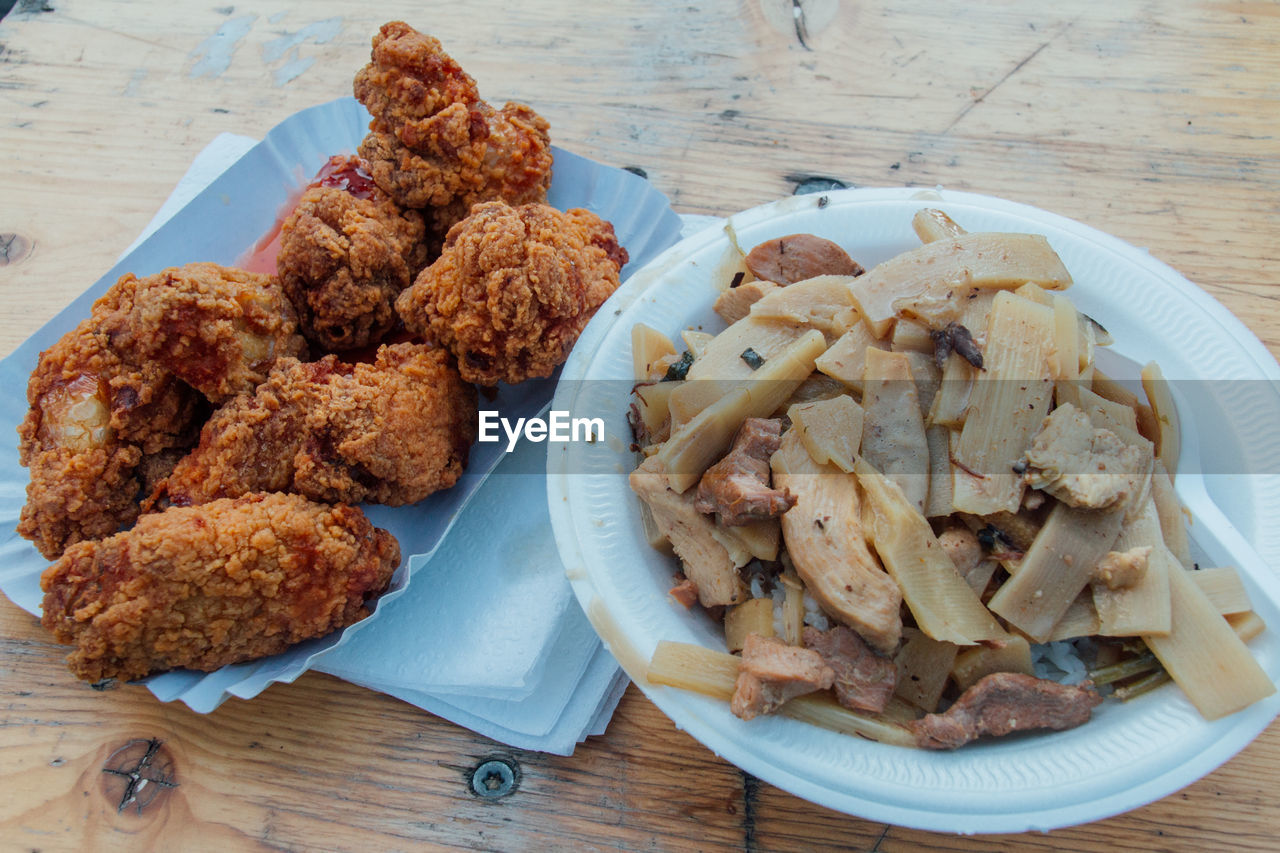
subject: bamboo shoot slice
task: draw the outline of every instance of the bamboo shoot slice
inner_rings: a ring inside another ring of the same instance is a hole
[[[1134,586],[1122,589],[1109,589],[1105,584],[1095,581],[1092,585],[1093,600],[1099,617],[1099,635],[1123,637],[1153,634],[1167,634],[1171,627],[1171,607],[1168,575],[1172,571],[1182,571],[1181,566],[1165,546],[1154,504],[1149,498],[1133,520],[1122,527],[1112,550],[1124,551],[1137,547],[1149,547],[1147,566],[1139,582]]]
[[[654,382],[636,386],[634,393],[636,399],[634,404],[636,413],[645,431],[645,437],[650,440],[661,433],[664,425],[670,416],[669,404],[673,392],[684,383],[673,381],[671,382]]]
[[[1055,379],[1073,380],[1079,377],[1079,320],[1073,303],[1064,295],[1056,293],[1051,296],[1054,319],[1055,349],[1051,362],[1051,367]]]
[[[1159,458],[1155,460],[1151,483],[1151,495],[1155,502],[1165,543],[1185,569],[1191,569],[1193,565],[1185,524],[1186,519],[1179,499],[1174,489],[1172,479]]]
[[[896,648],[901,632],[900,604],[902,597],[899,587],[870,554],[865,540],[856,478],[831,465],[820,465],[810,456],[797,432],[790,430],[783,435],[781,446],[771,459],[774,488],[789,489],[798,502],[780,519],[787,551],[810,594],[828,614],[857,631],[871,646],[888,654]]]
[[[1175,479],[1179,460],[1181,436],[1178,416],[1169,387],[1159,367],[1154,361],[1142,368],[1141,374],[1143,387],[1146,393],[1155,417],[1158,433],[1155,451],[1157,456],[1162,462],[1171,479]]]
[[[1051,309],[1003,292],[995,298],[986,337],[985,370],[971,392],[969,410],[962,428],[955,461],[975,476],[956,479],[954,501],[957,509],[980,516],[1000,511],[1016,512],[1021,503],[1024,488],[1021,478],[1013,473],[1013,467],[1022,457],[1049,410],[1054,387],[1047,360],[1053,346],[1052,315]]]
[[[877,337],[884,337],[899,311],[919,310],[920,306],[956,302],[955,293],[973,288],[1013,289],[1029,281],[1051,289],[1063,289],[1072,283],[1069,274],[1044,237],[1039,235],[987,233],[968,233],[954,238],[934,241],[885,261],[853,281],[850,286],[859,309]]]
[[[953,497],[953,468],[950,452],[952,431],[944,426],[933,425],[926,428],[926,439],[929,455],[929,486],[924,515],[929,518],[948,516],[954,512]]]
[[[650,684],[670,686],[695,692],[726,701],[731,699],[738,675],[740,660],[737,656],[691,644],[660,640],[655,649],[645,676]]]
[[[944,364],[939,389],[934,395],[928,415],[927,423],[957,429],[961,428],[968,413],[970,400],[974,383],[979,371],[962,357],[954,353],[949,356]]]
[[[869,329],[864,323],[857,323],[852,326],[816,360],[815,366],[822,373],[841,382],[859,393],[863,391],[863,376],[865,364],[865,354],[869,348],[888,349],[888,342],[875,339]]]
[[[747,634],[753,633],[763,637],[775,637],[774,610],[771,598],[757,598],[726,609],[724,619],[725,638],[727,647],[731,652],[741,650]]]
[[[860,457],[855,467],[859,483],[873,508],[873,535],[876,551],[897,584],[919,627],[933,639],[965,645],[1003,637],[1005,633],[959,572],[938,541],[929,524],[896,484]]]
[[[638,383],[662,378],[656,367],[657,363],[666,356],[675,356],[676,352],[673,342],[666,335],[642,323],[636,323],[632,328],[632,342],[633,376]]]
[[[937,240],[957,237],[968,232],[943,211],[935,208],[924,208],[917,211],[912,217],[912,227],[922,243],[929,243]]]
[[[1026,638],[1016,635],[1011,635],[991,646],[984,646],[963,650],[957,655],[952,668],[952,674],[958,689],[962,692],[986,675],[998,672],[1012,672],[1035,676],[1030,647]]]
[[[693,329],[686,329],[681,332],[682,339],[687,349],[693,356],[695,360],[701,356],[707,345],[715,336],[711,333]]]
[[[916,388],[907,356],[902,353],[867,350],[864,374],[862,454],[872,467],[897,483],[917,511],[923,513],[929,485],[929,451]]]
[[[1072,602],[1088,583],[1095,565],[1112,548],[1123,522],[1125,507],[1121,506],[1103,510],[1080,510],[1060,503],[1054,507],[1014,576],[1004,583],[988,604],[991,610],[1004,618],[1036,642],[1045,642]]]
[[[760,366],[753,381],[738,383],[733,390],[702,410],[690,420],[675,430],[657,453],[672,488],[681,493],[697,482],[706,468],[726,452],[733,436],[747,417],[766,417],[776,410],[812,372],[815,359],[825,350],[825,340],[820,332],[812,329]]]
[[[1252,604],[1236,569],[1232,567],[1203,568],[1190,573],[1191,578],[1210,601],[1218,612],[1224,615],[1234,615],[1252,611]]]
[[[1238,711],[1275,692],[1275,686],[1229,623],[1215,609],[1187,572],[1174,571],[1169,573],[1172,609],[1172,631],[1167,635],[1144,636],[1143,640],[1194,705],[1207,720],[1214,720]]]
[[[895,694],[930,714],[935,711],[956,659],[959,647],[953,643],[934,640],[921,631],[914,629],[904,629],[904,642],[895,657],[898,674]]]
[[[819,464],[830,464],[847,473],[852,473],[854,457],[859,453],[864,421],[864,410],[847,394],[832,399],[791,406],[787,413],[792,423],[792,429],[797,431],[811,457]]]
[[[848,286],[855,278],[851,276],[822,275],[791,284],[768,294],[750,307],[750,315],[755,318],[820,330],[833,341],[845,333],[857,319],[856,310],[853,314],[847,309],[857,309]]]
[[[1052,642],[1098,635],[1100,628],[1100,622],[1090,589],[1085,589],[1074,599],[1063,615],[1054,626],[1046,641]]]

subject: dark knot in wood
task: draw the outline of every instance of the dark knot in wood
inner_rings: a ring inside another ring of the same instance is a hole
[[[101,787],[104,796],[116,805],[118,814],[133,808],[139,816],[151,805],[160,803],[170,790],[177,786],[173,757],[160,740],[153,739],[133,739],[112,753],[104,765]]]
[[[20,234],[11,233],[0,233],[0,266],[5,266],[17,263],[29,256],[35,244],[32,239]]]

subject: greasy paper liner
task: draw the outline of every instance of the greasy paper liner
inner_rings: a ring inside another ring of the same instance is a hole
[[[0,363],[0,379],[12,392],[0,409],[0,434],[11,437],[0,445],[0,591],[31,614],[40,613],[39,575],[50,564],[15,530],[29,477],[18,461],[17,427],[27,411],[23,390],[40,354],[89,313],[91,304],[127,271],[142,276],[193,261],[211,261],[231,265],[273,228],[295,192],[334,154],[354,152],[366,131],[370,116],[354,98],[344,98],[303,110],[285,120],[74,301]],[[681,224],[665,196],[636,175],[555,148],[550,203],[558,208],[585,207],[610,221],[632,260],[623,271],[623,279],[678,240]],[[181,670],[150,677],[144,682],[159,699],[182,701],[198,712],[210,712],[229,696],[251,698],[276,681],[291,682],[308,669],[316,655],[339,645],[377,616],[376,604],[373,616],[344,630],[300,644],[279,655],[225,667],[210,673]],[[427,561],[461,509],[501,458],[502,448],[491,444],[474,446],[466,472],[455,486],[409,507],[364,506],[373,522],[397,535],[405,558],[382,601],[404,594],[414,569]],[[554,388],[554,378],[504,386],[485,404],[511,418],[533,416],[545,406]]]
[[[671,335],[688,326],[713,331],[725,326],[710,309],[735,256],[724,231],[709,228],[667,251],[615,295],[622,313],[596,316],[563,371],[553,409],[608,413],[605,443],[557,445],[548,456],[548,494],[556,540],[575,592],[592,623],[629,675],[674,722],[716,753],[756,776],[814,802],[864,818],[924,829],[967,833],[1042,830],[1091,821],[1149,803],[1201,777],[1245,747],[1280,711],[1280,695],[1223,719],[1206,723],[1174,685],[1125,702],[1105,701],[1088,724],[1068,732],[1023,734],[941,753],[889,746],[838,734],[777,715],[746,722],[734,716],[725,702],[646,682],[646,665],[660,639],[724,650],[723,634],[698,609],[686,610],[667,596],[676,563],[648,546],[625,475],[637,462],[628,449],[626,381],[631,375],[630,330],[639,321]],[[790,233],[809,232],[837,241],[867,268],[919,244],[909,220],[921,206],[941,207],[966,229],[1044,233],[1073,275],[1072,300],[1114,334],[1111,370],[1156,360],[1170,380],[1197,380],[1196,389],[1211,389],[1217,379],[1260,396],[1231,401],[1231,406],[1178,404],[1185,430],[1177,488],[1194,519],[1190,535],[1212,565],[1237,565],[1257,611],[1271,628],[1249,645],[1273,682],[1280,676],[1280,574],[1280,545],[1273,520],[1280,512],[1276,474],[1202,476],[1203,471],[1249,471],[1248,460],[1280,456],[1280,426],[1272,417],[1280,367],[1253,335],[1221,305],[1149,254],[1079,223],[1031,207],[968,193],[895,188],[850,190],[787,199],[735,215],[730,221],[743,248]]]

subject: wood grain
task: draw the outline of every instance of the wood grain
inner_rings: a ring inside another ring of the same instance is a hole
[[[722,215],[790,193],[810,176],[857,186],[935,186],[989,193],[1061,213],[1143,246],[1222,301],[1279,354],[1276,276],[1279,223],[1280,6],[1267,2],[970,4],[959,17],[933,3],[746,0],[736,3],[427,3],[252,0],[244,5],[193,5],[144,0],[22,0],[0,28],[0,147],[7,167],[0,228],[16,262],[0,265],[0,352],[7,353],[108,268],[153,214],[200,148],[221,131],[260,136],[296,110],[346,94],[379,23],[398,17],[440,37],[492,100],[526,100],[550,119],[556,143],[605,162],[642,168],[681,212]],[[203,717],[130,686],[100,695],[72,680],[35,620],[5,601],[0,604],[0,778],[0,847],[19,849],[498,849],[1025,850],[1274,849],[1280,732],[1276,725],[1221,769],[1162,802],[1084,827],[1012,837],[954,837],[870,823],[815,807],[740,772],[677,730],[633,688],[608,731],[566,759],[507,749],[392,699],[314,673]],[[129,742],[157,740],[167,752],[175,783],[138,816],[103,787],[103,762]],[[468,793],[469,769],[493,753],[514,758],[522,774],[515,794],[490,803]]]

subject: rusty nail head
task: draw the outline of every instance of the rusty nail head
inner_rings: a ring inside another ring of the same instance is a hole
[[[508,795],[515,790],[517,779],[517,770],[513,763],[505,759],[492,758],[482,762],[473,770],[471,778],[471,789],[477,796],[487,799],[497,799]]]

